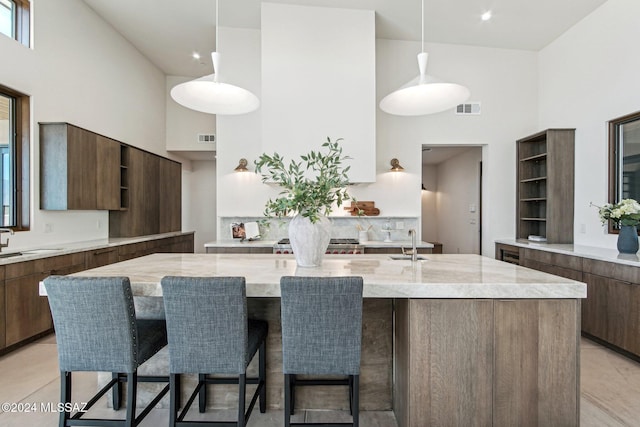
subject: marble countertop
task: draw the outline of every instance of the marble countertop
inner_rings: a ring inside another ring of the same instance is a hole
[[[249,254],[241,256],[234,254],[154,254],[77,273],[73,276],[129,276],[135,296],[161,296],[160,280],[165,275],[188,276],[229,276],[240,275],[246,277],[248,297],[280,297],[279,281],[282,276],[335,276],[356,275],[364,277],[364,298],[500,298],[516,299],[539,298],[586,298],[586,284],[477,255],[426,255],[427,260],[413,263],[409,260],[391,260],[388,255],[334,255],[325,258],[321,267],[311,268],[298,268],[294,259],[291,255]]]
[[[226,248],[249,247],[271,247],[278,242],[274,240],[266,240],[242,241],[238,240],[221,240],[204,243],[204,248]],[[386,247],[399,247],[403,246],[407,248],[411,248],[411,240],[405,241],[394,241],[390,242],[376,241],[363,241],[359,243],[365,247],[377,248]],[[420,249],[432,248],[435,246],[431,243],[419,241],[416,246]]]
[[[4,265],[49,257],[69,254],[86,251],[115,247],[128,244],[136,243],[190,234],[194,232],[184,232],[180,231],[151,235],[132,237],[98,239],[94,240],[68,243],[40,245],[32,247],[6,250],[0,254],[15,254],[15,256],[9,256],[4,258],[0,258],[0,265]]]
[[[532,249],[562,254],[603,261],[640,267],[640,259],[638,254],[621,254],[615,249],[568,244],[552,244],[535,242],[531,242],[527,240],[503,239],[499,239],[494,242],[499,243]]]

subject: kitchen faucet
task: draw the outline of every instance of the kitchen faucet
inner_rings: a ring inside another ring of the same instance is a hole
[[[12,236],[14,233],[15,232],[11,229],[7,228],[0,228],[0,233],[10,233]],[[0,253],[2,249],[3,248],[8,247],[9,243],[9,238],[7,238],[6,243],[2,244],[0,240]]]
[[[417,257],[416,233],[416,229],[409,229],[408,234],[410,237],[411,235],[411,241],[412,247],[411,251],[405,251],[404,247],[402,247],[403,254],[406,255],[411,255],[411,260],[412,262],[416,262],[418,258]]]

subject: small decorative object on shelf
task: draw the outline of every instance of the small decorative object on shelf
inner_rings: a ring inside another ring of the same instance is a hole
[[[637,229],[638,224],[640,224],[640,205],[635,199],[623,199],[615,204],[607,203],[601,207],[591,203],[592,206],[598,207],[600,220],[604,224],[611,220],[620,230],[617,243],[618,251],[622,253],[636,253],[639,248]]]

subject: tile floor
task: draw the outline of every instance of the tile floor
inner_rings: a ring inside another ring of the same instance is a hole
[[[590,341],[583,339],[581,346],[581,427],[629,427],[640,426],[640,365]],[[45,402],[58,403],[59,383],[55,339],[52,335],[0,358],[0,402],[40,403]],[[0,427],[57,426],[57,413],[39,411],[30,413],[9,413],[0,411]],[[396,427],[392,412],[362,412],[360,424],[364,427]],[[255,409],[248,427],[272,427],[284,425],[282,411],[271,410],[262,415]],[[85,396],[96,388],[96,375],[91,373],[75,373],[74,395]],[[345,414],[337,412],[308,411],[296,415],[298,422],[304,417],[308,422],[329,421],[346,421]],[[167,425],[167,410],[154,409],[141,425],[148,427]],[[96,416],[115,416],[113,411],[99,404],[91,412]],[[220,419],[233,419],[235,410],[214,414]],[[195,410],[194,420],[202,416]],[[211,419],[212,413],[206,413],[206,419]]]

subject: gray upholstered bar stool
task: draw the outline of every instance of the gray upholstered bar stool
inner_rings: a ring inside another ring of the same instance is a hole
[[[161,281],[167,325],[170,362],[170,426],[185,426],[208,425],[245,427],[258,397],[261,412],[266,412],[266,338],[268,331],[267,322],[247,318],[245,277],[164,277]],[[206,384],[238,384],[239,392],[237,421],[229,422],[183,421],[194,399],[199,395],[199,411],[205,413],[206,399]],[[198,384],[179,414],[180,374],[198,374]],[[257,378],[246,378],[246,369],[257,352],[259,352],[259,373]],[[245,413],[246,384],[257,384],[256,389]],[[214,378],[208,374],[233,375],[233,378]]]
[[[300,277],[286,276],[281,278],[281,311],[283,354],[283,368],[285,388],[285,426],[298,425],[317,425],[328,426],[351,425],[355,427],[359,426],[359,380],[362,328],[362,307],[363,279],[359,277]],[[290,416],[294,413],[295,403],[295,387],[309,385],[349,385],[350,408],[353,419],[353,423],[323,423],[319,424],[291,423]],[[344,375],[347,379],[300,379],[295,375]]]
[[[78,412],[72,416],[69,411],[60,412],[59,427],[79,425],[108,426],[137,426],[168,391],[169,385],[165,387],[136,418],[137,382],[168,382],[168,377],[145,377],[137,375],[137,368],[154,355],[168,343],[164,320],[148,320],[136,319],[133,299],[129,279],[125,277],[79,277],[51,276],[44,280],[55,328],[61,378],[61,402],[69,409],[74,408],[71,399],[71,372],[80,371],[113,372],[113,379],[100,390],[94,397],[87,401],[86,410],[93,406],[109,389],[113,389],[113,399],[114,409],[119,409],[122,383],[127,382],[127,401],[126,416],[124,420],[81,418],[84,412]]]

